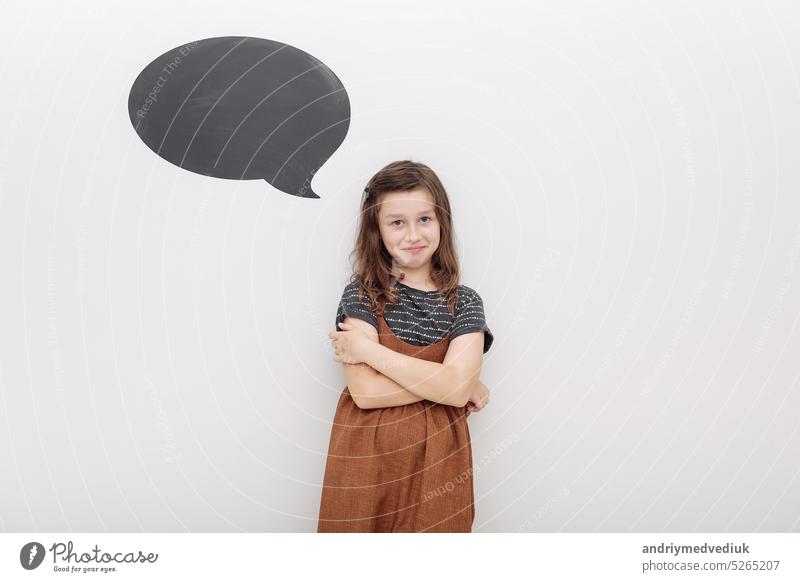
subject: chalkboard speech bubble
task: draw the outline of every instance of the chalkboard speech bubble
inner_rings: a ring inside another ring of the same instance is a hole
[[[215,37],[192,42],[167,51],[147,65],[133,83],[128,100],[129,118],[137,134],[148,147],[163,159],[192,172],[218,178],[241,180],[264,179],[283,193],[306,198],[320,198],[310,187],[313,176],[343,142],[349,129],[350,103],[346,90],[337,76],[320,60],[293,46],[267,39],[248,37]]]

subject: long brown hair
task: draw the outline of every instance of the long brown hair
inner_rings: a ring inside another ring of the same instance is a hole
[[[449,199],[445,189],[435,172],[425,164],[406,160],[391,162],[375,174],[369,181],[363,193],[358,232],[355,247],[351,254],[355,256],[355,262],[350,281],[359,283],[359,297],[369,296],[377,317],[384,316],[386,303],[395,304],[399,302],[399,296],[393,286],[398,274],[393,268],[393,259],[386,249],[381,237],[378,217],[381,198],[385,192],[409,191],[420,187],[424,188],[432,195],[437,219],[440,225],[440,243],[431,260],[431,278],[447,303],[451,314],[455,316],[460,278],[459,262],[453,240],[454,230]]]

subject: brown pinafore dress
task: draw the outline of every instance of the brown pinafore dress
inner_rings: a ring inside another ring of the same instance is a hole
[[[423,400],[408,405],[373,409],[361,409],[355,404],[346,386],[339,399],[333,423],[324,477],[317,532],[470,532],[474,517],[472,454],[466,407],[456,407]],[[378,317],[379,342],[395,351],[428,361],[443,362],[450,342],[450,333],[439,342],[426,346],[414,346],[396,336],[383,317]]]

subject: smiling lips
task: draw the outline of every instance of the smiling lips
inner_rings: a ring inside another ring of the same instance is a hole
[[[404,249],[405,251],[410,252],[415,254],[418,253],[425,248],[424,246],[420,246],[418,247],[412,247]]]

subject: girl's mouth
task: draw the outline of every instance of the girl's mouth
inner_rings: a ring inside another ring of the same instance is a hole
[[[407,252],[409,252],[413,254],[417,254],[422,251],[425,247],[423,246],[419,246],[421,247],[415,247],[404,249]]]

